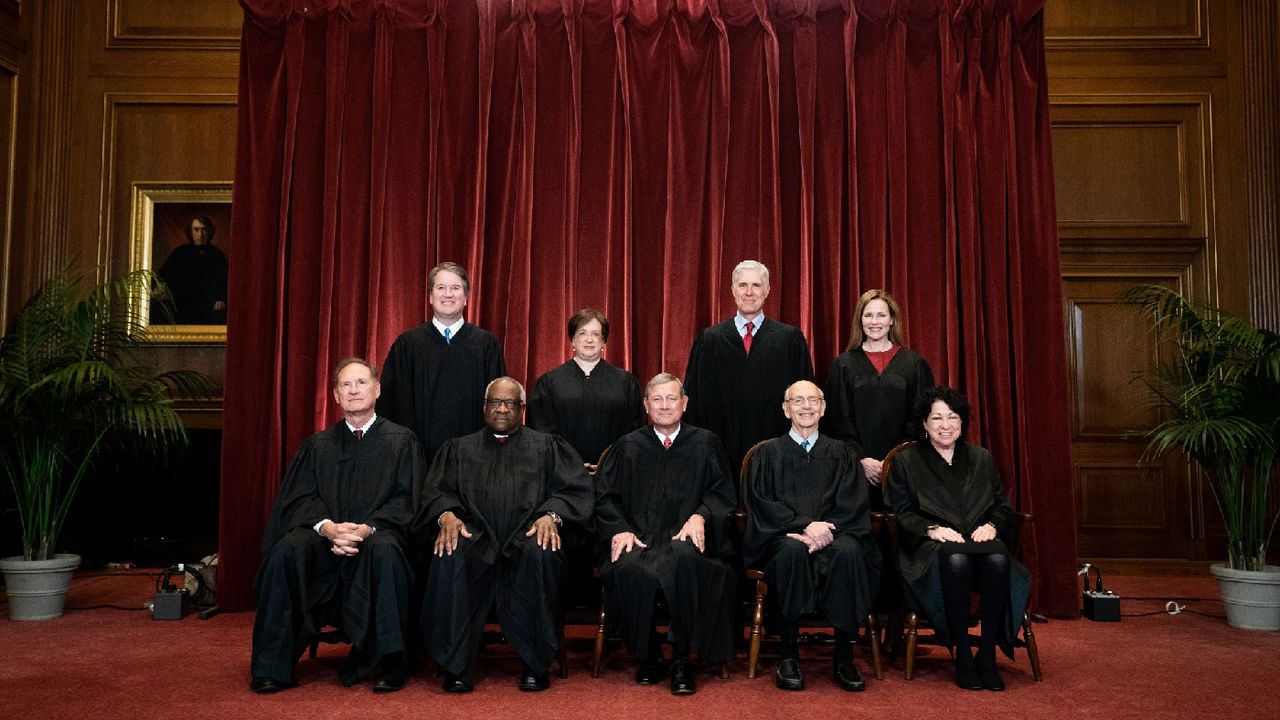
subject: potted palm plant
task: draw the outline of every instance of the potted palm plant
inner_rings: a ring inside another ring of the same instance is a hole
[[[1125,299],[1139,305],[1150,319],[1157,336],[1175,349],[1146,379],[1154,397],[1163,411],[1163,419],[1147,433],[1149,454],[1156,457],[1172,449],[1181,450],[1205,470],[1224,522],[1228,542],[1227,562],[1211,565],[1211,572],[1218,577],[1229,624],[1250,629],[1280,630],[1280,567],[1267,565],[1267,553],[1280,513],[1269,500],[1280,442],[1280,335],[1257,327],[1222,309],[1194,303],[1168,288],[1147,285],[1130,289]]]
[[[161,453],[186,443],[185,427],[173,404],[175,398],[207,396],[209,383],[203,375],[190,371],[155,372],[143,360],[147,328],[132,299],[160,289],[157,275],[141,270],[81,292],[82,278],[67,266],[47,280],[12,320],[0,344],[0,438],[0,466],[11,482],[24,555],[0,560],[6,583],[11,618],[22,621],[59,617],[72,571],[80,564],[78,555],[56,553],[58,536],[75,495],[95,459],[105,452],[142,450]]]

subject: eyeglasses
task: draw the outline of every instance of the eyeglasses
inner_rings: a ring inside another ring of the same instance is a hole
[[[517,399],[498,399],[486,398],[484,402],[488,407],[496,409],[500,407],[509,410],[514,410],[520,408],[523,404],[521,400]]]
[[[807,405],[819,405],[824,402],[824,398],[813,396],[806,396],[802,397],[793,397],[786,400],[789,405],[796,407]]]
[[[601,331],[581,329],[575,333],[575,338],[587,338],[600,339],[604,336]]]

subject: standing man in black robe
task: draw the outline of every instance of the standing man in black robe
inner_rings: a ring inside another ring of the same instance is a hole
[[[691,648],[696,647],[703,664],[723,663],[733,656],[737,616],[734,610],[734,571],[726,560],[735,552],[725,530],[726,519],[736,504],[732,479],[719,438],[707,430],[681,423],[689,400],[678,377],[663,372],[648,382],[643,400],[651,425],[628,433],[617,441],[597,471],[596,520],[607,615],[622,626],[629,650],[642,660],[635,677],[637,684],[656,684],[666,671],[654,620],[655,593],[661,589],[671,616],[669,634],[673,644],[670,684],[672,694],[685,695],[696,692],[695,674],[689,663]]]
[[[353,685],[380,663],[382,669],[372,688],[376,693],[401,690],[406,682],[404,655],[412,574],[406,554],[408,531],[413,517],[414,491],[425,471],[421,448],[413,432],[376,415],[373,408],[381,389],[375,368],[359,358],[341,360],[334,374],[334,397],[344,411],[344,420],[310,437],[299,448],[284,479],[263,539],[263,563],[256,579],[257,609],[253,634],[251,690],[266,694],[294,686],[293,665],[324,624],[339,626],[353,644],[339,676],[345,685]]]
[[[426,586],[421,622],[426,646],[445,674],[442,688],[447,692],[470,692],[474,686],[472,671],[486,618],[495,606],[499,625],[524,664],[517,687],[528,692],[548,689],[547,663],[556,655],[561,637],[559,599],[563,556],[560,533],[564,525],[583,527],[591,520],[592,494],[589,477],[580,457],[564,439],[521,426],[525,395],[523,387],[512,378],[502,377],[491,382],[483,394],[485,429],[444,443],[427,474],[428,498],[419,516],[418,538],[434,537],[432,561]]]
[[[217,228],[207,215],[198,215],[191,220],[185,231],[189,242],[176,248],[167,257],[158,272],[173,303],[173,318],[169,319],[153,313],[152,321],[182,324],[227,324],[228,261],[224,252],[212,243]]]
[[[796,380],[813,380],[813,367],[807,340],[798,328],[764,316],[762,309],[770,289],[768,269],[756,260],[745,260],[735,267],[732,276],[732,293],[738,310],[733,318],[700,331],[694,339],[686,372],[690,422],[715,433],[723,440],[731,470],[736,476],[746,453],[755,443],[787,432],[787,421],[777,413],[776,399]]]
[[[800,381],[788,388],[781,410],[791,422],[791,431],[762,445],[753,456],[746,477],[748,520],[743,553],[748,566],[762,567],[780,612],[781,659],[774,678],[778,689],[802,690],[805,684],[798,662],[799,617],[820,611],[836,630],[832,678],[846,691],[863,691],[866,684],[852,661],[852,646],[859,627],[867,618],[878,585],[880,556],[870,533],[868,486],[855,453],[844,442],[819,434],[818,423],[825,411],[824,394],[813,382]]]
[[[388,419],[411,428],[418,436],[428,462],[446,440],[477,431],[484,425],[481,410],[484,390],[488,382],[506,373],[503,349],[495,335],[463,320],[469,292],[469,277],[465,269],[455,263],[445,261],[429,272],[430,297],[433,313],[431,321],[405,331],[392,345],[383,367],[384,392],[378,404],[378,412]]]

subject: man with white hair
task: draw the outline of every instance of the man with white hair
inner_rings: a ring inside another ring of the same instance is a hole
[[[737,475],[746,452],[756,443],[785,433],[789,423],[777,411],[777,400],[793,382],[813,379],[813,365],[807,341],[800,329],[764,316],[763,307],[770,291],[769,270],[757,260],[744,260],[735,267],[732,276],[732,293],[737,309],[734,317],[699,332],[695,337],[686,371],[686,389],[689,399],[688,421],[717,434],[723,442],[732,471]]]

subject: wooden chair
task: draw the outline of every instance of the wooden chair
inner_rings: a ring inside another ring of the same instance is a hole
[[[746,580],[754,585],[754,604],[751,617],[751,626],[748,657],[748,678],[753,679],[757,676],[759,655],[762,642],[765,638],[764,625],[764,609],[769,589],[762,568],[747,568],[744,573]],[[739,540],[745,534],[746,516],[747,471],[757,450],[768,440],[755,444],[744,457],[739,476],[739,507],[735,513]],[[873,611],[866,619],[867,634],[876,680],[883,679],[880,647],[878,621]],[[872,512],[873,535],[878,532],[879,524],[884,518],[882,513]],[[771,636],[769,640],[776,641],[777,636]]]
[[[917,632],[922,628],[931,629],[928,623],[921,618],[915,608],[909,605],[909,594],[904,592],[904,603],[908,603],[899,616],[905,617],[905,629],[900,622],[890,621],[890,632],[905,632],[905,679],[913,680],[915,668],[915,651],[919,643],[923,641]],[[1021,625],[1022,637],[1014,637],[1014,646],[1026,649],[1035,682],[1042,682],[1043,678],[1037,643],[1028,613],[1024,613]],[[899,445],[887,454],[882,465],[882,481],[887,484],[891,468],[897,454],[904,449],[915,446],[917,441],[908,441]],[[899,541],[896,515],[887,513],[893,549],[891,562],[896,566],[899,561],[898,551]],[[1030,530],[1033,515],[1026,513],[1019,513],[1022,519],[1019,531],[1019,549]],[[895,647],[898,641],[896,633],[891,640]],[[948,647],[949,656],[954,657],[953,651]]]

